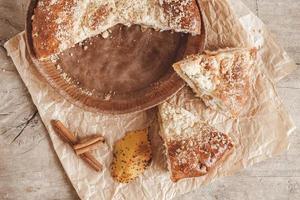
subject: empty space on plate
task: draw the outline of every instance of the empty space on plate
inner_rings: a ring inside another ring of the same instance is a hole
[[[169,31],[156,31],[150,28],[144,29],[137,25],[129,27],[122,25],[116,25],[106,33],[105,38],[100,35],[90,38],[85,41],[78,44],[74,47],[60,54],[58,63],[64,72],[74,80],[79,83],[80,87],[85,88],[94,92],[94,94],[105,94],[113,91],[117,94],[126,94],[135,93],[140,91],[167,79],[172,73],[172,64],[182,57],[185,51],[189,35],[182,33],[177,33]]]

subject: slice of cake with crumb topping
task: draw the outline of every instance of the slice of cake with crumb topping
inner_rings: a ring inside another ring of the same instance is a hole
[[[203,121],[199,120],[199,118],[192,113],[182,108],[176,107],[167,102],[165,102],[159,106],[159,118],[161,130],[160,129],[160,134],[163,139],[165,144],[169,170],[171,175],[171,180],[175,182],[181,179],[186,178],[202,176],[208,173],[213,168],[222,162],[232,151],[234,146],[232,140],[228,135],[217,130]]]
[[[257,49],[248,49],[226,49],[213,52],[206,52],[203,54],[194,55],[190,56],[185,59],[174,64],[173,67],[175,70],[187,83],[193,90],[204,102],[208,106],[215,110],[221,110],[229,114],[234,117],[238,116],[249,97],[251,93],[251,86],[254,81],[252,73],[256,57]]]

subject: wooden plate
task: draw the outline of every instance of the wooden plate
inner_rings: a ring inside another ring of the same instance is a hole
[[[27,48],[37,69],[40,73],[58,93],[72,103],[89,111],[116,114],[126,113],[145,110],[155,106],[161,103],[173,95],[185,85],[184,81],[175,73],[171,66],[175,62],[190,54],[197,53],[203,51],[206,39],[206,35],[204,23],[202,19],[201,35],[193,36],[189,34],[177,33],[172,33],[169,31],[160,32],[149,29],[145,31],[141,30],[140,26],[136,25],[129,27],[118,25],[112,28],[109,38],[105,39],[100,36],[93,37],[65,51],[59,55],[59,60],[55,63],[52,61],[40,61],[36,59],[32,43],[31,30],[31,19],[38,0],[32,0],[28,9],[26,24],[26,38]]]

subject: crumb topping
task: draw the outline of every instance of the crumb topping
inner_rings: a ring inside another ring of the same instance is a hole
[[[189,136],[192,132],[191,129],[194,129],[193,128],[197,122],[197,118],[194,114],[189,112],[184,109],[180,108],[174,109],[176,108],[171,108],[167,109],[161,109],[161,118],[163,121],[163,129],[165,130],[165,134],[169,137],[177,137],[181,136],[185,137]],[[167,107],[166,104],[163,104],[162,107]]]
[[[197,136],[195,135],[188,138],[184,138],[180,137],[171,139],[167,142],[168,150],[167,149],[170,159],[171,167],[175,169],[187,173],[192,170],[199,171],[205,174],[209,168],[211,168],[216,162],[224,153],[233,147],[232,143],[228,136],[218,131],[212,127],[206,124],[207,125],[203,125],[199,131]],[[206,170],[201,170],[201,168],[204,169]]]
[[[251,73],[255,58],[256,51],[254,50],[242,49],[244,50],[226,51],[222,51],[219,53],[208,53],[201,55],[192,56],[183,61],[179,62],[180,68],[182,71],[195,86],[191,86],[195,91],[204,101],[208,105],[216,109],[228,110],[235,115],[243,106],[248,98],[250,91],[250,85],[252,81]]]
[[[160,0],[160,2],[164,10],[167,14],[168,18],[169,26],[173,28],[178,28],[179,23],[180,24],[182,29],[195,29],[197,25],[197,19],[194,18],[195,13],[199,12],[195,6],[193,1],[189,0]],[[190,12],[185,12],[188,10]]]
[[[165,142],[167,150],[167,154],[169,161],[169,168],[171,172],[173,180],[176,181],[179,179],[189,177],[200,176],[206,174],[226,152],[229,152],[233,147],[233,143],[228,135],[217,130],[215,128],[200,120],[193,114],[185,109],[176,107],[166,102],[159,106],[161,126],[161,134]]]

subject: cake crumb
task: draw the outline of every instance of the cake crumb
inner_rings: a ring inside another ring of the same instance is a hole
[[[109,32],[107,31],[105,31],[101,34],[104,39],[108,38],[109,36]]]
[[[65,81],[69,84],[73,83],[72,82],[72,78],[66,73],[62,73],[61,75]]]
[[[93,95],[93,91],[90,91],[86,89],[80,88],[78,89],[84,94],[88,96],[92,96]]]
[[[53,63],[57,63],[57,62],[59,59],[58,55],[53,55],[50,57],[50,61]]]
[[[147,27],[143,26],[139,27],[141,28],[141,32],[146,32],[147,31]]]
[[[60,65],[58,65],[60,64],[56,65],[56,69],[60,72],[62,72],[62,69]]]
[[[111,98],[113,93],[114,94],[116,93],[112,91],[109,91],[108,93],[104,95],[104,99],[105,101],[109,101]]]

